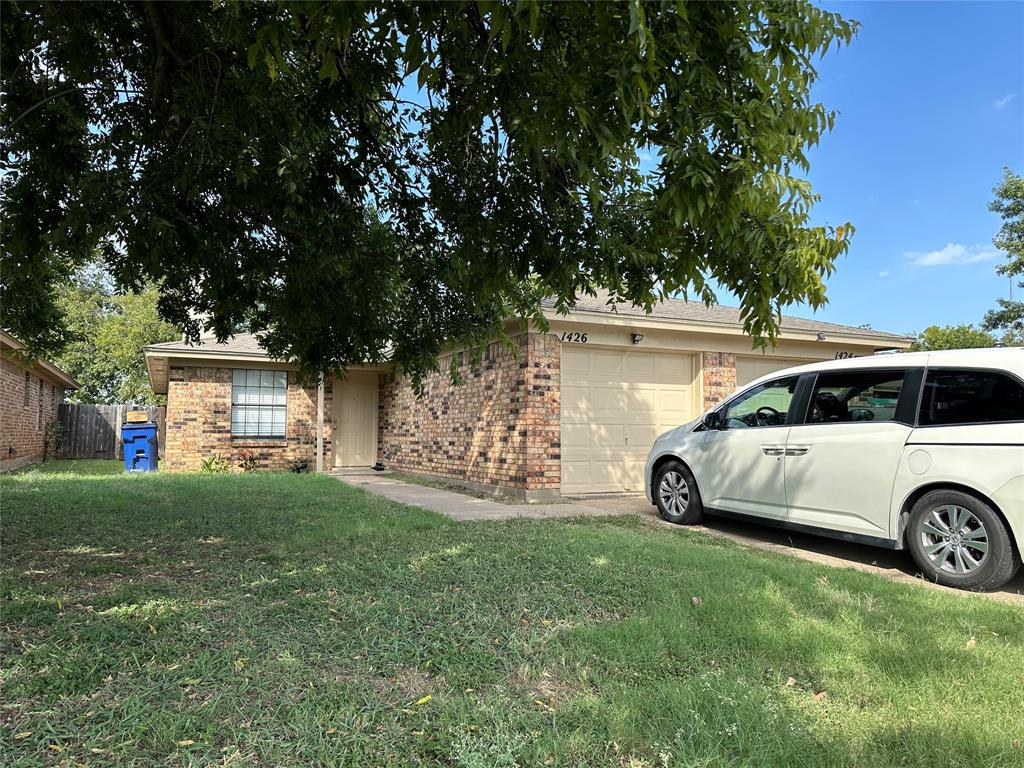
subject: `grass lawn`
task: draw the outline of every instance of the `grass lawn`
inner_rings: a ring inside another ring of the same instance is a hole
[[[3,626],[0,762],[8,766],[72,764],[114,765],[587,766],[1024,766],[1024,614],[1017,608],[974,596],[954,595],[750,550],[682,529],[670,530],[633,518],[460,524],[366,494],[330,478],[307,475],[135,475],[65,472],[58,466],[1,477]]]

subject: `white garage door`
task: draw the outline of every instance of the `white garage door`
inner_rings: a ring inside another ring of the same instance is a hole
[[[564,494],[634,491],[643,490],[643,468],[647,454],[657,435],[694,417],[692,402],[693,358],[690,354],[596,349],[566,344],[562,347],[561,368],[561,485]]]
[[[737,388],[741,388],[758,378],[776,371],[807,363],[811,361],[765,356],[754,357],[737,357],[736,364],[736,378]]]

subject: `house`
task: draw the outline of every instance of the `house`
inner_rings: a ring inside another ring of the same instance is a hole
[[[236,458],[241,450],[254,451],[262,468],[286,469],[293,460],[306,460],[311,468],[369,467],[378,462],[388,468],[449,479],[477,489],[532,501],[590,492],[642,491],[642,468],[649,447],[659,433],[694,418],[744,384],[764,374],[797,364],[909,347],[910,337],[785,316],[776,348],[764,354],[753,349],[736,309],[679,300],[664,301],[650,315],[634,306],[609,307],[605,295],[581,299],[573,312],[560,316],[547,304],[548,332],[509,323],[519,353],[493,342],[475,369],[463,353],[454,352],[463,383],[452,386],[447,372],[451,357],[442,358],[439,373],[426,377],[422,397],[417,399],[408,382],[386,365],[352,368],[344,379],[325,381],[322,386],[300,381],[293,366],[269,358],[252,335],[239,335],[221,344],[210,338],[195,346],[179,342],[156,344],[144,349],[153,390],[168,396],[165,471],[194,471],[212,453]]]
[[[58,417],[58,406],[64,401],[67,390],[77,389],[80,385],[65,372],[43,359],[27,361],[18,355],[25,345],[5,332],[0,331],[0,452],[0,471],[7,471],[29,463],[41,461],[44,457],[44,440],[47,424]]]

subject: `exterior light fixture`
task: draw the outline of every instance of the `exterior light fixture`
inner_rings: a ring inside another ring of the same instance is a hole
[[[642,333],[635,333],[631,333],[631,338],[633,345],[637,345],[642,342],[644,337]]]
[[[817,341],[821,342],[826,341],[826,335],[822,332],[818,332],[817,335]]]

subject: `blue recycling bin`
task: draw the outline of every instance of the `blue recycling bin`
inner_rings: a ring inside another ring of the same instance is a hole
[[[152,421],[141,423],[122,423],[121,430],[125,470],[130,472],[151,471],[155,472],[158,468],[158,425]]]

